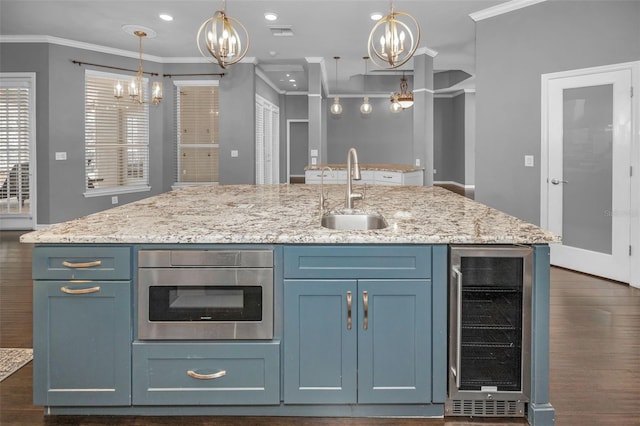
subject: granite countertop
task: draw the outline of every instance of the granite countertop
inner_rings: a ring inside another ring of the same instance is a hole
[[[392,172],[400,172],[404,173],[423,170],[423,167],[419,167],[410,165],[394,164],[376,164],[360,163],[359,166],[361,170],[387,171]],[[319,170],[324,167],[329,167],[335,170],[347,169],[347,164],[321,164],[319,165],[310,165],[305,167],[305,170]]]
[[[380,211],[390,224],[386,229],[365,231],[348,231],[327,229],[320,226],[319,185],[246,185],[194,186],[179,189],[22,235],[21,241],[27,243],[255,243],[320,244],[331,243],[396,244],[445,244],[450,243],[473,244],[490,244],[494,243],[523,244],[559,242],[559,237],[538,227],[439,187],[405,186],[366,186],[366,200],[354,202],[354,208]],[[331,209],[342,208],[344,204],[345,185],[325,185]],[[354,185],[354,190],[363,190],[362,185]]]

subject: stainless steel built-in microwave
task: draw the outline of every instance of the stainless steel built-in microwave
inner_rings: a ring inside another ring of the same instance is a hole
[[[271,339],[273,335],[273,253],[269,250],[244,250],[234,251],[212,250],[141,250],[138,255],[138,317],[137,338],[141,340],[153,340],[256,339]]]

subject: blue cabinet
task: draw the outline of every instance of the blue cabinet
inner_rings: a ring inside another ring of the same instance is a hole
[[[432,317],[431,248],[424,246],[404,247],[392,246],[310,246],[306,247],[285,247],[284,316],[284,403],[289,404],[312,404],[323,403],[346,404],[380,404],[408,403],[423,404],[432,402]]]
[[[132,313],[129,248],[59,247],[38,246],[34,250],[34,303],[33,307],[34,381],[33,386],[34,404],[49,406],[129,406],[131,401],[131,365]]]

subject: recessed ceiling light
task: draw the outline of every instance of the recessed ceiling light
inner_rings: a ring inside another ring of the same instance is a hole
[[[297,81],[294,79],[289,79],[289,82],[295,83]]]
[[[264,15],[265,19],[269,21],[274,21],[278,19],[278,15],[276,13],[270,12],[266,12]]]
[[[172,21],[174,19],[173,16],[170,15],[165,13],[160,13],[162,14],[159,14],[160,19],[161,19],[165,21]]]
[[[375,21],[379,21],[383,16],[382,14],[378,12],[375,12],[370,15],[370,19]]]

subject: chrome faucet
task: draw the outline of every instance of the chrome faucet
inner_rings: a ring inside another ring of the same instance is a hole
[[[355,148],[350,148],[348,152],[347,159],[347,184],[345,198],[345,209],[353,209],[353,200],[358,199],[363,199],[363,193],[354,193],[352,189],[352,180],[361,180],[361,175],[357,153]],[[353,164],[351,163],[353,158]]]

